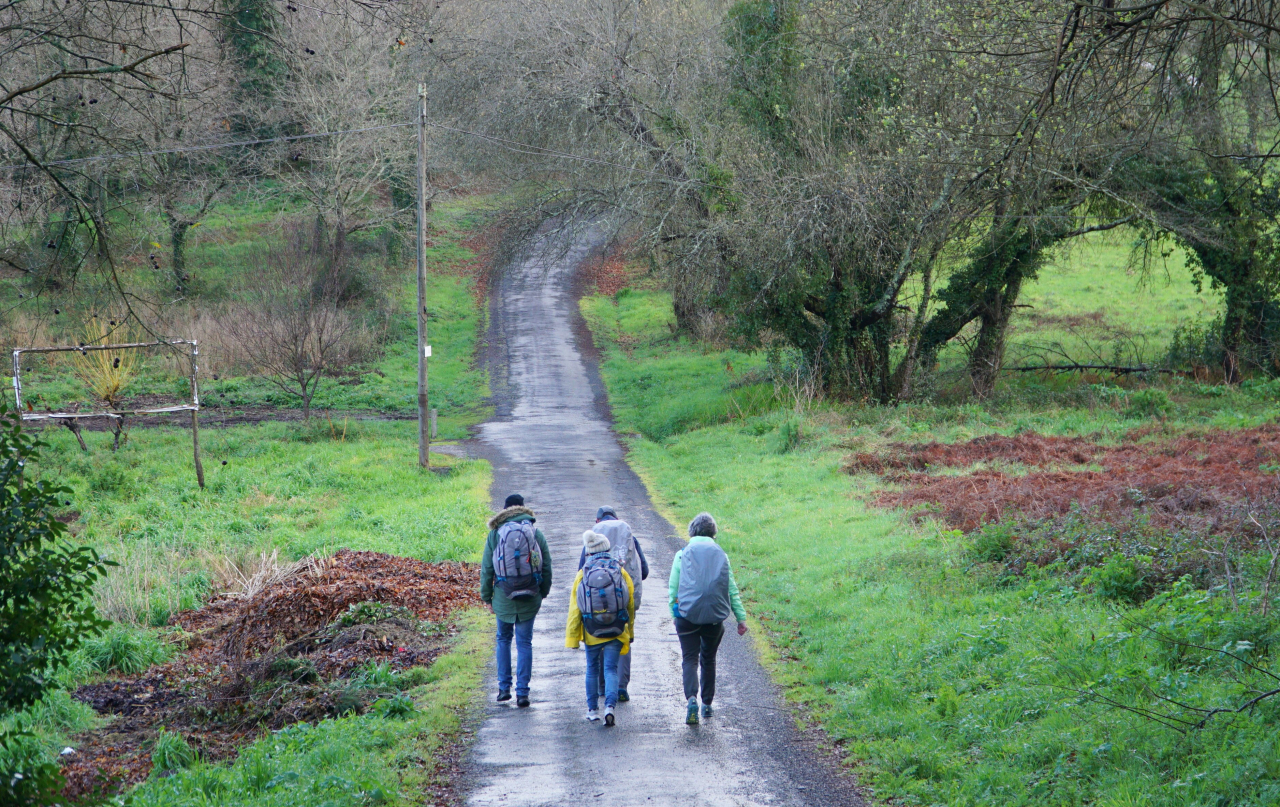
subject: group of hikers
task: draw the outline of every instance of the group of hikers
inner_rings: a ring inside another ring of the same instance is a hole
[[[577,574],[571,587],[565,638],[566,648],[585,647],[586,720],[615,726],[617,704],[628,700],[636,616],[649,566],[638,539],[610,505],[597,510],[595,524],[583,533]],[[499,703],[512,700],[512,638],[517,646],[513,693],[518,707],[528,707],[532,664],[533,623],[552,584],[552,560],[543,532],[535,526],[536,518],[520,494],[512,494],[504,501],[504,509],[491,519],[481,567],[481,597],[496,617],[496,660]],[[747,632],[745,611],[727,556],[714,540],[717,527],[710,513],[699,513],[688,526],[689,542],[674,558],[668,585],[668,602],[681,648],[684,695],[687,703],[686,722],[692,725],[711,716],[715,691],[716,657],[729,615],[735,616],[739,636]],[[604,701],[603,718],[599,710],[601,695]]]

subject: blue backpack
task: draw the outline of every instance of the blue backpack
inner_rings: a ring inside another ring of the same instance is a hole
[[[625,631],[628,620],[629,595],[621,564],[607,553],[598,553],[588,557],[584,566],[576,594],[576,600],[582,615],[584,631],[595,638],[610,639],[620,636]]]

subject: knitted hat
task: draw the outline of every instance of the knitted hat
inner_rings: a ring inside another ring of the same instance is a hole
[[[605,505],[598,508],[596,515],[596,520],[597,522],[608,519],[617,519],[617,514],[613,507]]]
[[[504,508],[523,506],[525,504],[523,496],[518,493],[513,493],[507,497],[504,503]]]
[[[699,536],[714,537],[717,531],[717,526],[713,517],[708,512],[703,512],[695,516],[690,523],[688,529],[688,533],[691,538]]]
[[[594,554],[609,551],[611,546],[609,539],[605,536],[588,529],[583,534],[583,542],[587,554]]]

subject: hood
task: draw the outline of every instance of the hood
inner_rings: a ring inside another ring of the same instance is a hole
[[[489,520],[488,525],[491,530],[496,529],[502,524],[518,516],[523,515],[529,516],[531,521],[537,521],[532,510],[523,506],[514,506],[503,509]]]
[[[615,519],[610,519],[593,524],[591,530],[608,538],[612,546],[622,546],[632,535],[631,528],[626,522]]]

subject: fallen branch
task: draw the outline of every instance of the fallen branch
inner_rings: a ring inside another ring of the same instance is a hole
[[[1001,369],[1010,372],[1065,372],[1095,370],[1111,372],[1118,375],[1133,373],[1154,373],[1177,374],[1183,371],[1142,365],[1136,366],[1071,363],[1067,364],[1051,364],[1030,366],[1006,367]]]

